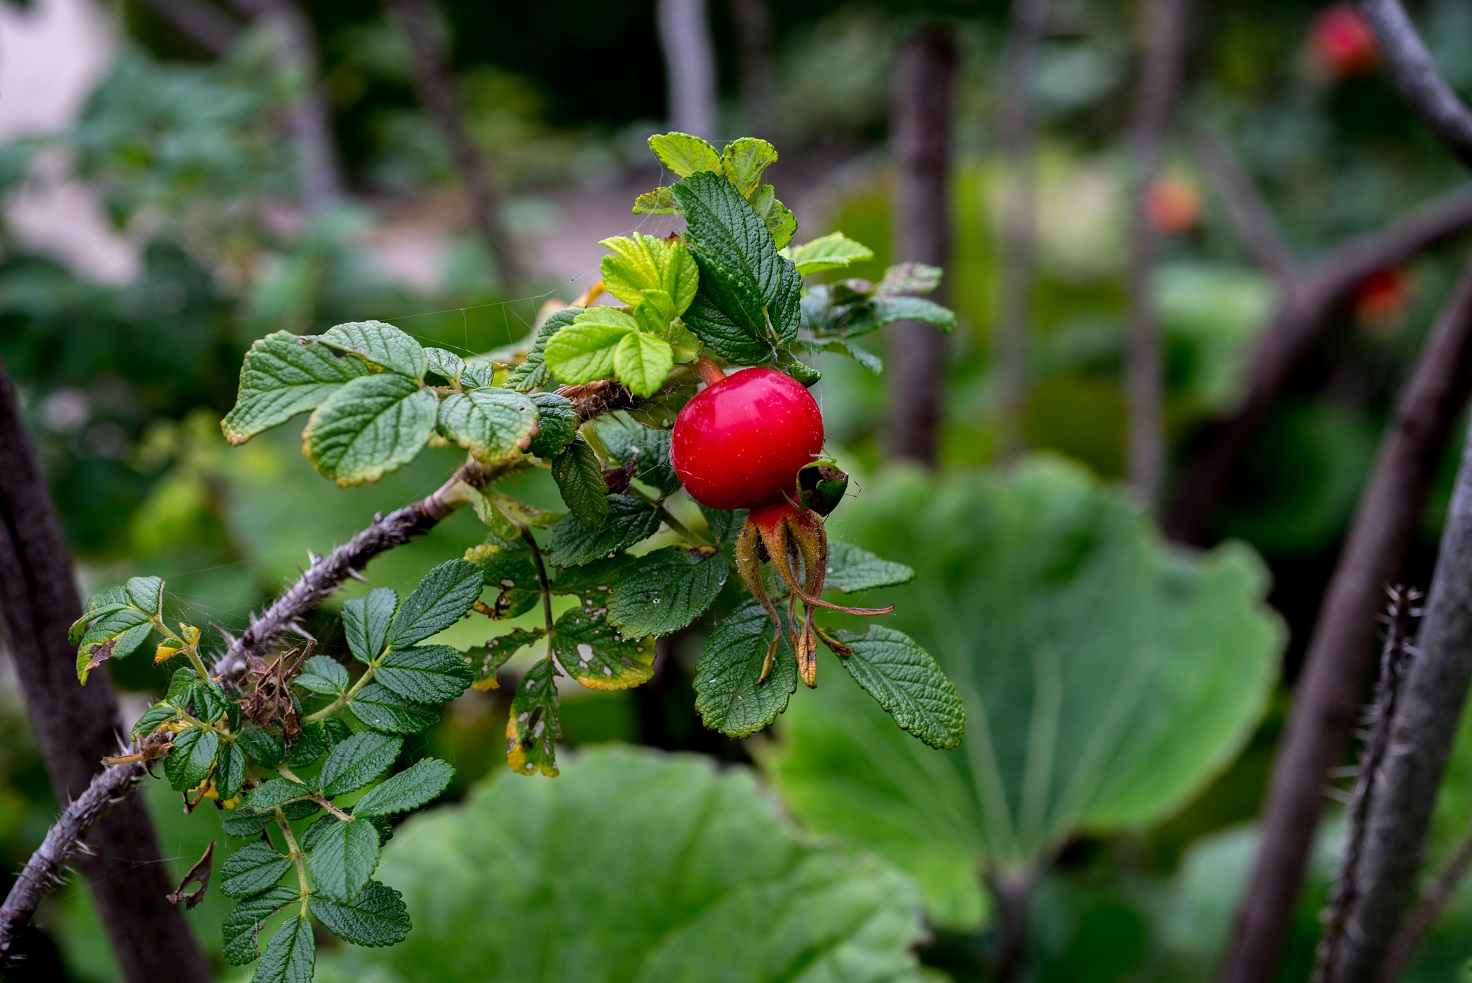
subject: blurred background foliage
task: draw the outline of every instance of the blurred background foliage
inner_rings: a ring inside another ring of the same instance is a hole
[[[406,946],[328,960],[343,979],[521,978],[497,945],[440,967],[441,954],[471,933],[513,933],[520,941],[561,930],[504,895],[481,901],[515,864],[526,876],[557,879],[496,839],[512,828],[562,836],[564,880],[549,892],[592,887],[618,836],[656,836],[689,806],[689,782],[711,783],[754,826],[690,833],[743,873],[720,892],[797,890],[771,885],[804,872],[816,909],[843,900],[869,933],[829,954],[857,978],[980,978],[993,954],[995,914],[979,879],[983,866],[1036,878],[1029,955],[1035,980],[1068,982],[1205,979],[1221,952],[1248,867],[1266,774],[1304,641],[1396,394],[1449,288],[1465,241],[1424,253],[1339,314],[1343,325],[1295,374],[1212,519],[1210,541],[1232,540],[1198,558],[1168,549],[1116,490],[1124,465],[1124,134],[1135,70],[1137,3],[1058,1],[1040,54],[1040,265],[1033,291],[1027,447],[1043,455],[1010,473],[996,469],[1000,431],[993,355],[1003,172],[997,154],[1004,4],[828,1],[769,5],[774,92],[768,133],[783,157],[770,171],[801,223],[799,241],[839,228],[876,253],[855,275],[875,277],[891,262],[893,176],[886,151],[895,42],[914,26],[939,17],[952,25],[961,49],[953,180],[949,300],[961,316],[948,367],[938,480],[896,470],[884,461],[885,385],[851,361],[818,355],[829,448],[855,473],[858,494],[834,518],[835,533],[920,571],[894,598],[908,629],[962,682],[971,713],[964,747],[941,755],[884,726],[828,663],[816,698],[796,700],[773,734],[737,745],[699,727],[690,682],[703,630],[680,635],[649,686],[623,694],[567,693],[563,725],[572,746],[625,741],[738,766],[719,775],[689,759],[591,748],[553,784],[501,777],[505,690],[468,694],[424,743],[456,764],[465,803],[413,821],[386,849],[419,926]],[[368,487],[342,492],[314,476],[289,434],[229,448],[216,422],[230,406],[248,343],[270,330],[319,330],[341,321],[388,319],[426,343],[478,354],[517,342],[547,297],[572,298],[596,276],[597,238],[637,226],[632,196],[660,182],[644,141],[665,128],[665,80],[651,3],[440,4],[468,123],[503,196],[502,218],[535,273],[513,289],[466,223],[455,172],[435,122],[420,106],[401,36],[376,4],[314,2],[309,9],[347,195],[321,209],[296,205],[297,161],[285,135],[292,101],[313,81],[280,69],[265,32],[246,29],[222,55],[183,34],[153,4],[70,0],[83,5],[111,37],[108,58],[75,118],[49,131],[13,131],[0,147],[0,355],[18,386],[86,587],[155,573],[197,621],[233,631],[304,562],[385,511],[438,486],[457,456],[446,449]],[[1303,260],[1455,185],[1460,175],[1377,72],[1335,77],[1312,55],[1308,35],[1319,6],[1308,1],[1200,5],[1181,114],[1226,136]],[[1167,165],[1189,212],[1165,242],[1158,284],[1167,359],[1167,425],[1177,468],[1212,417],[1239,398],[1248,356],[1275,288],[1245,256],[1207,179],[1182,147]],[[14,871],[39,840],[55,809],[13,685],[0,687],[0,855]],[[101,276],[33,236],[14,214],[19,204],[58,185],[82,187],[127,263]],[[37,979],[107,980],[115,973],[83,888],[72,882],[43,911],[49,949],[21,971]],[[1438,63],[1464,96],[1472,95],[1472,9],[1458,0],[1428,0],[1416,9]],[[711,0],[722,136],[749,130],[753,109],[742,100],[732,3]],[[374,563],[378,583],[403,584],[483,535],[471,515]],[[1449,979],[1465,961],[1472,892],[1462,891],[1419,956],[1413,979]],[[161,783],[148,791],[165,847],[181,872],[215,833],[211,822],[190,822]],[[1282,979],[1303,979],[1339,826],[1325,833]],[[1467,727],[1437,819],[1439,851],[1464,834],[1472,800],[1472,726]],[[1412,553],[1412,581],[1425,585],[1455,461],[1448,462]],[[133,663],[111,665],[135,714],[161,681]],[[662,933],[660,914],[587,930],[625,941]],[[455,873],[464,904],[440,915],[424,878]],[[693,933],[665,953],[675,966],[685,945],[741,950],[741,934]],[[189,917],[218,957],[219,897]],[[5,8],[12,31],[60,0]],[[327,652],[341,646],[330,612],[311,625]],[[1033,692],[1037,658],[1053,659],[1052,693]],[[761,871],[742,837],[771,826]]]

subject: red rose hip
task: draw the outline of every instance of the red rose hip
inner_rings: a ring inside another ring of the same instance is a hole
[[[794,496],[798,471],[818,458],[824,442],[823,420],[815,400],[799,382],[780,372],[764,368],[749,368],[716,381],[690,400],[677,417],[672,434],[672,465],[687,490],[700,503],[714,509],[749,509],[782,501],[785,496]]]

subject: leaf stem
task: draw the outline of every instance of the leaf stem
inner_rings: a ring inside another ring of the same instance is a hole
[[[370,662],[365,670],[345,693],[341,694],[325,707],[306,716],[303,720],[307,722],[314,722],[322,720],[349,703],[352,699],[372,678],[377,664],[377,660]]]
[[[702,352],[697,356],[693,366],[694,370],[707,385],[713,385],[726,378],[726,374],[706,353]]]
[[[642,499],[655,507],[659,512],[664,523],[691,546],[698,547],[718,547],[719,544],[706,537],[697,534],[675,517],[665,504],[663,499],[653,497],[631,484],[628,490],[630,494]]]
[[[545,622],[550,644],[550,637],[554,631],[554,621],[551,600],[552,592],[540,548],[529,528],[522,526],[521,531],[522,537],[529,547],[540,584]]]
[[[301,892],[301,905],[302,917],[306,917],[308,909],[307,905],[311,892],[304,861],[305,855],[294,836],[282,810],[278,806],[275,810],[275,820],[282,833],[289,851],[288,855],[292,860],[296,871]]]

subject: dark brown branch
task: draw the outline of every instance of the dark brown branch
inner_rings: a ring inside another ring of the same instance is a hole
[[[440,130],[469,201],[472,221],[493,258],[503,279],[510,284],[523,283],[525,271],[514,244],[501,222],[499,198],[485,162],[466,125],[463,109],[451,70],[446,43],[436,28],[436,16],[431,0],[386,0],[390,14],[408,43],[416,87],[422,102]]]
[[[74,587],[69,551],[43,475],[25,428],[16,391],[0,362],[0,622],[56,799],[61,803],[84,795],[102,757],[117,749],[118,706],[105,674],[85,688],[77,686],[74,649],[67,630],[82,609]],[[210,970],[181,914],[164,900],[171,887],[157,837],[141,800],[125,803],[94,830],[82,868],[89,878],[100,916],[126,980],[208,981]],[[6,903],[7,932],[19,914]],[[13,943],[5,946],[10,956],[21,955]]]
[[[1472,266],[1470,262],[1441,314],[1393,413],[1311,635],[1297,695],[1277,756],[1262,821],[1263,837],[1239,912],[1235,934],[1221,978],[1232,983],[1256,983],[1274,977],[1301,889],[1307,856],[1323,807],[1322,784],[1347,743],[1365,687],[1375,646],[1375,619],[1385,585],[1395,580],[1430,491],[1452,429],[1472,391]],[[1388,780],[1381,796],[1393,794]]]
[[[1380,674],[1376,684],[1375,699],[1368,714],[1370,731],[1361,756],[1358,776],[1347,812],[1345,845],[1324,929],[1319,942],[1313,979],[1314,983],[1328,983],[1350,924],[1350,913],[1368,887],[1362,876],[1361,863],[1368,836],[1368,818],[1387,755],[1391,747],[1391,727],[1397,708],[1402,682],[1412,652],[1413,624],[1419,613],[1420,593],[1400,585],[1389,590],[1386,636],[1381,649]]]
[[[1466,165],[1472,166],[1472,116],[1441,76],[1399,0],[1358,0],[1358,6],[1373,27],[1380,45],[1383,60],[1393,81],[1407,104],[1429,125],[1446,147]]]
[[[1150,224],[1147,212],[1148,196],[1162,166],[1182,68],[1189,12],[1189,0],[1148,0],[1144,16],[1144,61],[1137,89],[1131,131],[1133,166],[1130,202],[1126,382],[1128,413],[1128,477],[1133,490],[1142,503],[1152,511],[1156,510],[1162,486],[1167,452],[1164,428],[1164,370],[1154,289],[1154,270],[1159,236]]]
[[[946,267],[950,250],[949,189],[952,100],[952,85],[957,57],[954,30],[932,24],[915,33],[901,45],[896,73],[891,139],[898,172],[898,187],[893,210],[894,254],[897,259]],[[902,322],[891,327],[888,345],[891,430],[888,441],[891,455],[932,465],[936,459],[946,367],[947,338],[933,326],[918,322]]]
[[[0,909],[0,967],[7,965],[12,957],[21,954],[14,950],[38,905],[45,895],[62,881],[66,867],[72,862],[89,831],[138,787],[146,771],[140,761],[105,768],[85,791],[64,810],[18,877]]]
[[[1252,443],[1293,372],[1341,320],[1336,316],[1361,282],[1375,271],[1400,265],[1420,251],[1446,241],[1472,227],[1472,187],[1462,187],[1415,208],[1387,228],[1355,237],[1307,266],[1287,281],[1264,328],[1248,369],[1246,394],[1233,415],[1214,427],[1194,456],[1167,526],[1169,538],[1182,543],[1198,543],[1232,473]]]
[[[658,30],[666,68],[667,107],[672,128],[709,139],[716,138],[717,118],[715,59],[709,32],[705,0],[657,0]]]
[[[1031,304],[1035,270],[1036,236],[1036,131],[1034,94],[1037,50],[1044,34],[1048,12],[1048,0],[1014,0],[1011,25],[1008,33],[1001,113],[1001,142],[1005,164],[1005,190],[998,308],[998,370],[1001,392],[1001,454],[1011,458],[1022,449],[1022,418],[1028,390],[1028,339],[1031,323]]]
[[[1461,842],[1451,858],[1445,863],[1393,939],[1380,976],[1381,983],[1396,983],[1401,980],[1404,969],[1421,941],[1433,925],[1472,864],[1472,834]]]
[[[990,874],[985,877],[985,882],[992,896],[995,907],[994,930],[996,937],[996,952],[992,976],[996,983],[1014,983],[1025,978],[1029,924],[1028,910],[1033,887],[1033,879],[1025,876],[1009,878]]]
[[[1286,280],[1292,272],[1293,262],[1291,254],[1269,209],[1243,170],[1228,144],[1216,132],[1200,127],[1194,134],[1191,143],[1194,155],[1221,198],[1228,217],[1249,256],[1258,267],[1279,281]]]

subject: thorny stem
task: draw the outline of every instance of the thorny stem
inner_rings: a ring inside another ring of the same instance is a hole
[[[1434,923],[1472,863],[1472,834],[1463,840],[1454,854],[1440,870],[1415,907],[1408,916],[1393,940],[1381,972],[1380,983],[1394,983],[1401,978],[1403,969],[1424,936]]]
[[[275,820],[283,835],[296,871],[301,892],[302,917],[306,916],[308,902],[311,892],[304,861],[305,856],[293,834],[289,824],[280,808],[276,808],[275,813]]]

